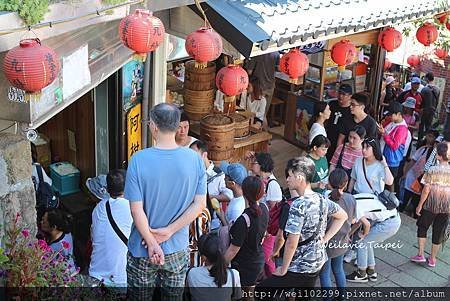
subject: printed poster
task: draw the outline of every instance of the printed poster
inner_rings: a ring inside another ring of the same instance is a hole
[[[122,71],[122,80],[123,110],[127,111],[134,106],[142,101],[143,95],[144,66],[143,62],[137,60],[133,60],[123,66]]]

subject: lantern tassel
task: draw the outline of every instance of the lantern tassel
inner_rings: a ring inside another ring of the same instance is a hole
[[[297,85],[299,84],[299,78],[290,78],[289,80],[289,84],[290,83]]]
[[[208,62],[201,62],[195,61],[194,67],[197,69],[203,69],[207,68],[208,64]]]
[[[141,62],[145,62],[147,57],[147,54],[145,53],[134,53],[132,56],[134,61],[135,60]]]
[[[38,92],[32,93],[26,92],[25,95],[24,99],[26,103],[29,103],[30,101],[34,101],[36,102],[40,100],[41,96],[41,92],[40,91]]]

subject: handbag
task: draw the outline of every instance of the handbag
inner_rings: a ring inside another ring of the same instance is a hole
[[[344,144],[343,144],[338,161],[336,165],[336,168],[338,168],[342,169],[346,172],[349,179],[351,178],[351,175],[352,169],[348,169],[344,168],[342,164],[343,156],[345,149],[346,145]]]
[[[365,161],[363,158],[362,163],[362,165],[365,178],[370,188],[378,199],[386,208],[388,210],[396,209],[399,205],[399,201],[395,194],[396,193],[390,192],[392,191],[385,190],[380,193],[374,190],[370,182],[367,177],[365,165]]]
[[[413,192],[420,195],[422,192],[423,188],[423,184],[421,184],[421,180],[423,176],[422,174],[421,176],[420,176],[414,180],[410,187]]]

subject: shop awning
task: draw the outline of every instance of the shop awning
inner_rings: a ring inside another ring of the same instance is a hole
[[[432,0],[310,0],[209,0],[201,4],[212,26],[245,57],[252,57],[261,54],[294,47],[360,32],[402,23],[424,17],[430,17],[440,12],[448,10],[450,6],[447,1]],[[192,10],[196,10],[196,6],[191,6]]]

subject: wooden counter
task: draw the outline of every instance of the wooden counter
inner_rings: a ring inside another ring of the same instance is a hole
[[[248,137],[234,139],[234,150],[233,155],[230,161],[233,162],[240,162],[244,164],[249,169],[248,162],[244,160],[245,155],[248,151],[261,152],[267,152],[269,144],[268,142],[272,139],[272,135],[270,133],[263,131],[255,133],[252,132]],[[191,123],[190,128],[190,135],[200,140],[200,123]]]

